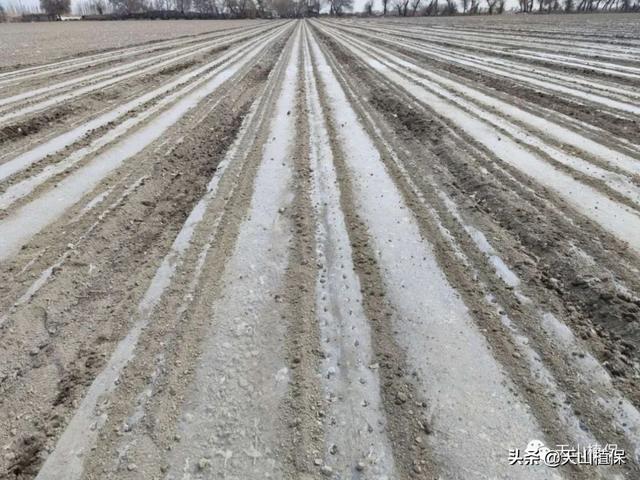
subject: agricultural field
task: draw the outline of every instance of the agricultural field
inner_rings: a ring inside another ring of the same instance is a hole
[[[152,22],[105,23],[105,29],[120,29],[127,43],[91,44],[53,60],[45,52],[20,61],[3,49],[0,74],[0,478],[52,480],[109,479],[572,479],[640,479],[640,16],[599,14],[456,18],[329,19],[183,23],[170,37],[158,38]],[[547,448],[616,445],[616,465],[525,465],[516,457],[543,444]],[[65,51],[71,36],[55,36],[33,51]]]
[[[0,69],[13,69],[34,64],[42,64],[74,55],[85,55],[89,53],[104,53],[109,50],[178,38],[216,31],[237,28],[252,22],[238,20],[189,22],[180,20],[128,22],[108,21],[88,21],[17,23],[4,24],[0,26]]]

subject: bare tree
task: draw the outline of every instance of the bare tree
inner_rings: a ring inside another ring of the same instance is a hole
[[[333,16],[340,16],[346,11],[351,11],[353,8],[353,0],[328,0],[329,5],[330,9],[329,13]]]
[[[237,8],[236,18],[250,18],[255,17],[255,6],[252,0],[236,0]],[[296,4],[299,9],[302,8],[302,2],[296,2]]]
[[[431,0],[430,2],[425,8],[423,12],[423,15],[428,16],[434,16],[438,14],[438,0]]]
[[[319,1],[312,0],[311,4],[307,3],[307,0],[273,0],[272,6],[274,10],[280,18],[298,18],[310,14],[309,12],[313,11],[315,15],[319,14]]]
[[[410,0],[394,0],[394,6],[398,12],[398,16],[407,16],[409,3]]]
[[[389,0],[382,0],[383,12],[383,16],[386,16],[388,11],[388,4]]]
[[[526,13],[531,12],[533,9],[533,0],[519,0],[519,4],[520,10],[521,12]]]
[[[291,5],[292,15],[295,18],[299,18],[303,17],[306,13],[306,2],[303,0],[289,0],[291,1]]]
[[[487,0],[488,12],[490,15],[493,15],[495,9],[497,4],[498,0]]]
[[[218,5],[215,0],[193,0],[193,7],[196,12],[204,14],[213,15],[219,15],[219,9]]]
[[[412,17],[413,16],[415,16],[421,2],[421,0],[411,0]]]
[[[0,4],[0,23],[5,22],[7,21],[7,17],[6,12],[4,6]]]
[[[307,0],[306,3],[306,16],[311,17],[318,17],[320,14],[321,5],[320,4],[320,0]]]
[[[497,13],[499,14],[503,14],[505,10],[506,0],[497,0]]]
[[[288,0],[273,0],[272,7],[273,5],[274,10],[280,18],[291,18],[291,2]]]
[[[191,0],[176,0],[176,9],[182,13],[188,12],[191,8]]]
[[[267,8],[266,7],[266,0],[256,0],[256,12],[258,17],[261,18],[265,18],[267,17],[266,12]]]
[[[51,20],[57,19],[63,14],[70,12],[70,0],[40,0],[40,6],[42,10],[46,13]]]
[[[364,15],[367,16],[372,16],[373,14],[373,1],[371,0],[366,0],[368,1],[364,4],[363,11]]]
[[[238,2],[238,0],[224,0],[224,9],[227,14],[231,17],[237,17],[239,16],[240,6]]]
[[[90,15],[96,13],[95,3],[90,0],[77,0],[73,6],[73,10],[76,14],[81,15]]]
[[[446,0],[445,11],[443,12],[447,15],[453,15],[457,13],[458,12],[457,5],[455,0]],[[474,1],[475,0],[472,0],[472,6]]]
[[[543,10],[547,10],[547,12],[550,12],[554,4],[554,0],[539,0],[539,12],[543,12]]]
[[[132,13],[141,12],[147,9],[147,6],[144,0],[109,0],[115,12],[121,14],[127,14]]]

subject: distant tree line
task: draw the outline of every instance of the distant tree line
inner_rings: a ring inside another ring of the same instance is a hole
[[[444,16],[462,14],[470,15],[483,14],[501,14],[506,12],[506,0],[367,0],[362,11],[363,16],[387,15],[402,16]],[[517,10],[522,13],[541,13],[620,12],[640,12],[640,0],[518,0]],[[380,9],[376,9],[375,1],[379,1]]]
[[[106,14],[124,17],[143,18],[147,17],[162,18],[262,18],[294,18],[319,15],[321,6],[319,0],[81,0],[75,5],[80,15],[101,15]],[[351,0],[326,0],[340,9],[338,3],[353,5]]]
[[[73,9],[75,14],[94,19],[127,18],[294,18],[318,16],[322,10],[333,17],[353,13],[353,0],[77,0]],[[381,15],[408,16],[444,16],[462,14],[470,15],[481,14],[503,14],[506,9],[506,0],[367,0],[360,15],[367,16]],[[640,0],[518,0],[518,11],[523,13],[598,12],[640,12]],[[39,16],[54,20],[71,12],[71,0],[40,0],[40,9],[20,0],[9,0],[0,6],[0,23],[11,17],[26,16]]]
[[[519,0],[519,8],[521,12],[529,13],[534,12],[557,12],[561,11],[570,12],[625,12],[640,11],[640,0],[564,0],[561,2],[558,0],[537,0],[537,5],[535,0]]]
[[[159,18],[268,18],[278,17],[283,18],[293,18],[319,15],[321,5],[319,0],[80,0],[76,5],[77,12],[82,15],[102,15],[107,14],[120,17],[144,18],[148,17]],[[352,4],[352,0],[327,0],[328,4]]]
[[[165,18],[294,18],[319,16],[323,4],[329,9],[332,15],[341,15],[352,10],[354,0],[79,0],[73,2],[73,14],[93,19]],[[37,18],[55,20],[72,12],[71,0],[39,0],[39,8],[22,0],[9,0],[0,6],[0,22],[5,21],[10,17],[23,17],[28,20]]]

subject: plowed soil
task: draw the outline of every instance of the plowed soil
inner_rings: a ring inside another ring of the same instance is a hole
[[[70,35],[64,58],[49,57],[54,42],[36,36],[37,56],[1,57],[0,91],[0,478],[15,479],[428,479],[640,479],[640,33],[637,15],[569,15],[459,19],[329,19],[241,22],[176,22],[169,36],[144,22],[104,23],[128,42],[84,44]],[[539,455],[547,448],[616,444],[625,454],[619,465],[509,464],[510,448]]]

